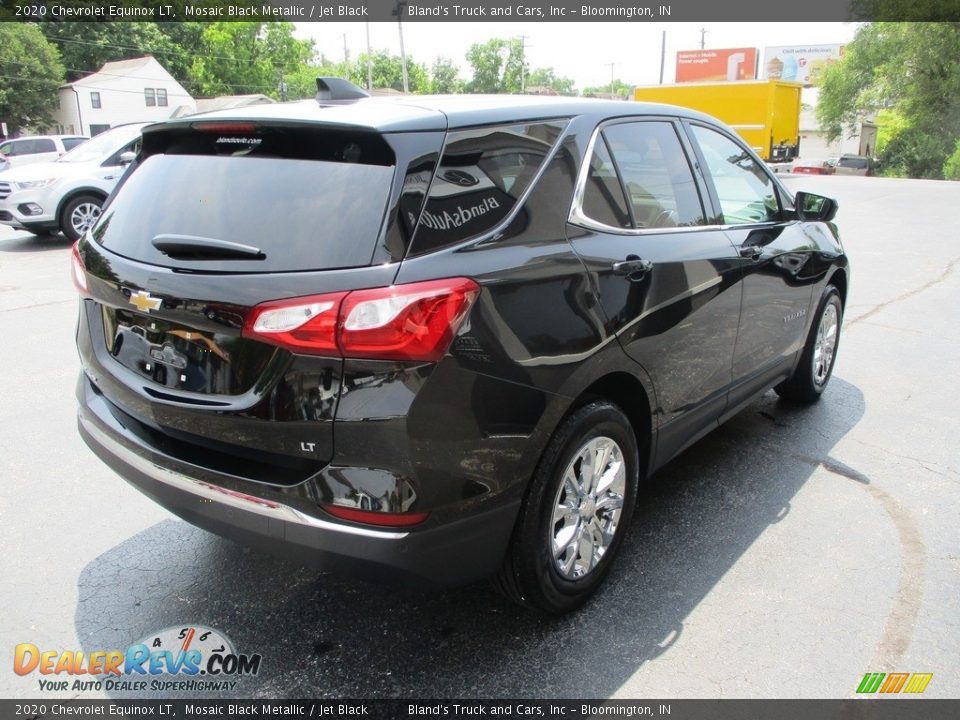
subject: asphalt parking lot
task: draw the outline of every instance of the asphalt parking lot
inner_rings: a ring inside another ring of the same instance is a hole
[[[851,697],[865,672],[933,672],[925,696],[960,697],[960,537],[959,376],[960,245],[955,222],[960,183],[841,177],[787,179],[793,189],[811,189],[840,199],[838,221],[854,270],[835,376],[820,404],[804,410],[780,403],[772,392],[651,478],[613,574],[599,595],[577,614],[550,622],[507,604],[484,585],[431,594],[347,581],[266,557],[182,523],[126,485],[87,450],[75,430],[73,386],[79,369],[73,339],[77,303],[69,277],[69,243],[0,229],[0,534],[4,605],[0,634],[0,697],[40,697],[36,676],[18,677],[10,668],[14,645],[28,641],[46,649],[118,649],[164,627],[199,624],[222,630],[241,652],[263,654],[261,674],[241,681],[234,694],[257,697]],[[70,691],[49,696],[104,696]]]

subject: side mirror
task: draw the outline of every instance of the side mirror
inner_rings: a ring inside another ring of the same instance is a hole
[[[838,202],[833,199],[811,193],[801,191],[795,194],[795,205],[798,218],[804,221],[811,221],[830,222],[835,216],[839,207]]]
[[[136,153],[131,151],[127,151],[120,154],[119,159],[121,165],[128,165],[135,161],[136,157]]]

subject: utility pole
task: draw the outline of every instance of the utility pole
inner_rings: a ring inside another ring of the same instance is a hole
[[[521,42],[520,69],[520,74],[521,86],[520,91],[522,95],[525,90],[525,51],[526,47],[525,42],[528,36],[524,35],[520,35],[519,38]]]
[[[700,31],[701,36],[700,47],[701,50],[705,48],[705,35],[707,34],[708,30],[704,28],[701,28]]]
[[[665,54],[666,34],[666,30],[662,31],[661,54],[660,64],[659,83],[661,85],[663,84],[665,61]]]
[[[402,67],[403,90],[405,94],[409,94],[408,73],[404,44],[402,26],[402,18],[403,10],[408,6],[406,0],[397,0],[396,5],[396,9],[392,12],[397,18],[401,57]]]
[[[605,64],[610,67],[610,99],[613,99],[614,95],[614,70],[615,62]]]
[[[367,55],[367,91],[372,93],[372,56],[370,42],[370,23],[366,21],[366,33]]]
[[[343,45],[344,61],[344,65],[346,77],[345,79],[349,80],[351,75],[350,70],[350,65],[349,52],[347,44],[347,37],[346,32],[342,34]]]

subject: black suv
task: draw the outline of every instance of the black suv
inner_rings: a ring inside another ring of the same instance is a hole
[[[831,375],[849,280],[847,260],[832,222],[837,203],[813,194],[791,194],[731,129],[702,114],[669,106],[559,98],[451,96],[340,100],[330,90],[318,101],[231,110],[149,126],[143,133],[142,149],[96,224],[73,251],[73,277],[82,296],[77,341],[83,368],[78,387],[80,433],[102,460],[146,495],[200,527],[304,561],[444,586],[489,577],[510,598],[547,611],[564,612],[583,602],[603,580],[628,527],[640,481],[771,387],[792,400],[816,401]]]

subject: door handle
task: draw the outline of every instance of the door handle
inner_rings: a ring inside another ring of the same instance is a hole
[[[627,256],[624,261],[614,262],[611,267],[615,275],[627,276],[629,280],[636,281],[640,279],[654,267],[651,261],[642,259],[638,256],[632,254]]]
[[[755,260],[759,259],[762,254],[763,250],[762,246],[751,245],[747,246],[741,246],[739,249],[739,253],[741,257]]]

